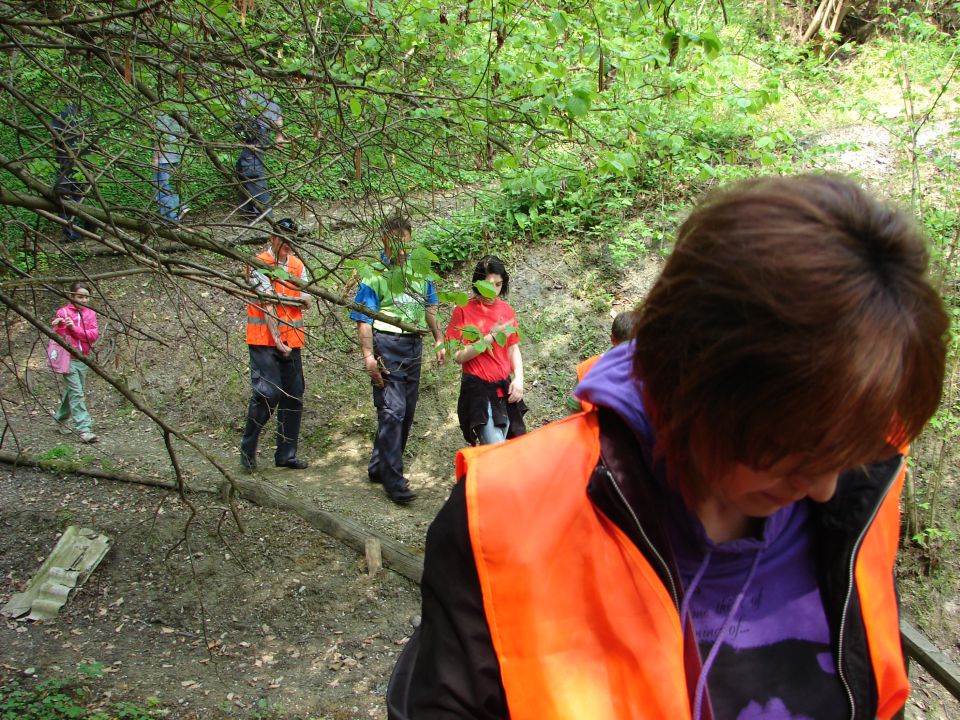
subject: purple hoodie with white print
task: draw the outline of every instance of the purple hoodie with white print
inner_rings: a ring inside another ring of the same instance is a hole
[[[661,509],[684,588],[680,617],[693,624],[704,666],[695,696],[693,720],[699,720],[708,695],[716,720],[830,720],[849,717],[848,703],[836,670],[830,643],[830,632],[816,576],[812,538],[808,528],[809,500],[789,505],[764,520],[758,536],[718,544],[708,538],[698,518],[686,508],[678,493],[669,493],[669,507]],[[613,410],[632,428],[649,460],[656,439],[643,405],[639,383],[632,373],[633,343],[624,343],[605,353],[574,391],[578,398]]]

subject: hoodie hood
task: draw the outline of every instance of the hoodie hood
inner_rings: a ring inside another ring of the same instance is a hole
[[[633,375],[632,361],[635,344],[631,341],[616,346],[602,355],[574,390],[575,397],[598,406],[606,407],[616,412],[629,426],[644,446],[653,447],[655,437],[652,427],[647,417],[642,398],[642,383]]]
[[[644,458],[650,463],[655,478],[665,486],[670,486],[666,481],[663,463],[653,461],[656,434],[646,413],[643,400],[643,384],[633,373],[633,358],[635,343],[631,341],[615,346],[600,358],[573,391],[578,399],[613,410],[627,423],[639,440]],[[707,548],[711,550],[734,554],[762,550],[776,540],[792,516],[794,505],[783,508],[767,519],[758,537],[744,538],[719,545],[710,540],[696,516],[686,509],[678,493],[673,492],[671,513],[672,518],[671,527],[684,527],[684,548],[692,553]]]

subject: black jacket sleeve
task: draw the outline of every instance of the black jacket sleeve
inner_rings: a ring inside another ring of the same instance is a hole
[[[498,662],[485,616],[480,585],[469,537],[464,483],[460,480],[428,530],[422,588],[422,623],[405,647],[391,678],[387,694],[389,720],[504,720],[509,717]]]

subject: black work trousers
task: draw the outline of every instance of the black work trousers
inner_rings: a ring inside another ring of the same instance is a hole
[[[373,400],[377,411],[378,425],[368,469],[369,478],[381,481],[388,491],[402,489],[408,485],[404,475],[403,455],[414,418],[419,392],[422,352],[422,341],[419,335],[399,335],[374,331],[374,353],[390,373],[383,375],[384,385],[383,389],[373,386]]]
[[[53,188],[53,192],[59,200],[72,202],[78,204],[84,202],[84,183],[73,178],[71,170],[59,172]],[[80,222],[74,212],[65,205],[61,204],[57,215],[66,222],[62,226],[62,235],[64,243],[80,241],[84,236],[78,231],[78,225],[82,224],[85,229],[90,229],[86,221]]]
[[[269,191],[267,177],[267,170],[260,152],[254,151],[245,147],[241,152],[235,167],[240,187],[240,212],[248,221],[253,222],[264,216],[272,216],[271,195]]]
[[[282,464],[296,457],[303,406],[303,396],[305,387],[300,348],[294,348],[286,358],[275,347],[249,345],[252,394],[249,403],[246,424],[241,444],[241,463],[247,467],[255,467],[258,441],[261,432],[275,410],[277,410],[277,427],[275,463]]]

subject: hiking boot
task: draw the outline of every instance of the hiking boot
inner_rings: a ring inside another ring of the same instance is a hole
[[[399,505],[407,505],[417,498],[417,494],[406,485],[404,485],[393,489],[385,488],[385,490],[389,498],[395,503]]]
[[[252,459],[243,453],[241,453],[240,460],[240,467],[242,471],[248,472],[252,472],[257,469],[257,463],[255,459]]]
[[[62,435],[70,435],[74,432],[68,425],[59,423],[57,425],[57,432]]]
[[[80,441],[84,443],[90,444],[98,442],[98,437],[92,432],[82,432],[79,437]]]
[[[283,467],[298,470],[306,469],[309,465],[308,461],[295,457],[284,461],[275,463],[277,467]]]

